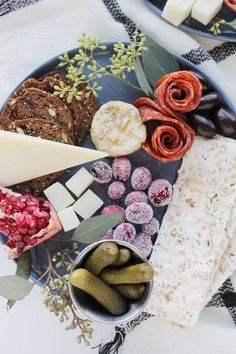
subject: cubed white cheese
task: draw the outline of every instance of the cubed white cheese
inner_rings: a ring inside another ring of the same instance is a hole
[[[197,0],[192,9],[192,13],[191,16],[196,20],[205,25],[207,25],[216,15],[220,10],[223,4],[223,0]]]
[[[76,213],[77,213],[84,219],[90,218],[103,204],[103,202],[92,190],[88,190],[75,202],[76,203],[72,206]]]
[[[69,190],[78,197],[84,193],[93,182],[94,180],[93,176],[83,167],[74,175],[66,182],[66,185]]]
[[[80,223],[80,221],[73,209],[72,207],[68,207],[68,208],[62,210],[57,213],[63,228],[65,232],[69,231],[76,228]]]
[[[43,191],[45,192],[44,193],[48,199],[55,209],[57,211],[59,211],[73,204],[75,200],[67,190],[61,183],[57,182],[56,182]]]
[[[162,13],[162,17],[171,23],[176,26],[178,26],[191,14],[192,8],[196,0],[168,0],[166,4]]]

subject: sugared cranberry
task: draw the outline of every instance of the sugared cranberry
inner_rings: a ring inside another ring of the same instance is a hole
[[[142,232],[143,232],[151,236],[158,232],[159,230],[160,225],[158,220],[156,218],[152,218],[149,222],[141,225],[141,228]]]
[[[94,163],[93,164],[90,169],[90,172],[93,177],[94,177],[95,181],[101,184],[108,183],[111,181],[112,177],[112,169],[106,162],[102,161],[98,161]]]
[[[110,184],[108,188],[108,195],[110,199],[116,200],[120,199],[123,195],[125,191],[125,187],[123,183],[119,181],[115,181]]]
[[[126,217],[127,221],[137,224],[141,224],[148,223],[151,219],[153,216],[153,210],[151,207],[151,206],[144,202],[136,202],[138,203],[134,203],[128,206],[125,212]]]
[[[151,183],[152,179],[152,176],[150,171],[145,167],[139,167],[135,169],[131,177],[131,184],[133,189],[135,190],[142,191],[147,189]]]
[[[101,239],[102,240],[112,240],[113,238],[114,230],[113,229],[109,229],[104,235]]]
[[[128,242],[129,243],[131,243],[134,239],[136,235],[136,231],[133,225],[129,223],[123,223],[119,225],[118,225],[115,230],[113,235],[113,239],[115,239]]]
[[[142,191],[133,191],[126,196],[125,201],[125,205],[128,206],[134,203],[139,202],[144,202],[148,203],[148,197],[146,193]]]
[[[144,257],[148,257],[150,254],[152,250],[153,246],[152,241],[150,235],[149,235],[145,233],[138,233],[136,237],[133,241],[132,244],[133,245],[140,250]]]
[[[122,157],[124,156],[120,157],[116,157],[113,162],[112,167],[114,177],[119,181],[125,181],[130,177],[131,171],[131,164],[130,160],[126,157]]]
[[[163,179],[158,179],[154,181],[153,181],[148,190],[148,194],[150,202],[156,207],[162,207],[168,205],[171,199],[172,195],[172,187],[170,183],[167,180]]]

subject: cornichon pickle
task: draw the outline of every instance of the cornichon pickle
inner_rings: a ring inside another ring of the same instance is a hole
[[[130,260],[131,256],[131,251],[130,253],[129,249],[125,248],[121,248],[120,247],[119,252],[117,259],[110,265],[113,266],[120,266],[125,264]]]
[[[130,300],[137,300],[141,298],[144,293],[145,289],[145,285],[143,284],[117,284],[119,285],[115,285],[114,288],[119,291],[121,295]]]
[[[81,268],[74,271],[70,276],[70,281],[72,285],[84,291],[93,297],[113,315],[120,315],[126,312],[127,306],[125,299],[121,296],[119,292],[112,288],[103,281],[93,274],[87,270]]]
[[[97,248],[88,258],[83,266],[83,267],[91,272],[96,275],[97,275],[107,266],[111,264],[117,259],[119,252],[119,250],[116,244],[111,242],[105,242],[101,244],[97,247]]]
[[[112,268],[105,269],[101,272],[100,276],[106,283],[111,284],[129,284],[142,283],[147,282],[151,280],[154,274],[154,271],[152,267],[147,263],[141,263],[139,264],[133,265],[126,267],[118,269],[110,269]]]

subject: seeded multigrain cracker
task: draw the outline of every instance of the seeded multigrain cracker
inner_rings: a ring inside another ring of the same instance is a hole
[[[10,97],[1,115],[1,124],[5,125],[13,121],[16,121],[24,119],[43,119],[54,122],[61,125],[61,126],[70,136],[73,142],[74,140],[74,129],[73,118],[71,113],[68,107],[65,103],[55,96],[50,93],[41,90],[35,87],[31,88],[24,89],[22,94],[16,97]]]
[[[80,144],[84,140],[88,133],[90,129],[93,117],[98,108],[95,98],[93,95],[86,97],[87,92],[86,88],[86,84],[80,86],[80,91],[82,92],[82,96],[80,101],[74,98],[73,98],[71,103],[68,104],[61,99],[55,96],[57,103],[59,99],[62,104],[66,106],[70,111],[73,120],[73,124],[74,144]],[[10,97],[5,106],[1,115],[0,124],[4,124],[8,121],[12,114],[12,111],[18,101],[18,98],[22,97],[26,93],[28,89],[34,88],[48,93],[53,94],[55,90],[55,86],[59,86],[61,81],[68,85],[72,85],[71,81],[65,77],[54,71],[55,72],[50,72],[42,77],[41,79],[30,78],[23,82],[14,92]],[[53,120],[54,118],[57,123],[61,124],[61,120],[56,120],[57,116],[56,111],[51,108],[50,112],[46,112],[46,116],[45,119]],[[14,119],[20,119],[22,118],[17,118],[13,113]],[[37,118],[43,119],[45,117],[43,116]],[[67,127],[63,126],[64,130]]]
[[[13,122],[11,122],[5,130],[21,134],[25,134],[30,136],[37,137],[62,143],[70,144],[72,145],[73,143],[67,132],[62,129],[61,126],[53,122],[39,119],[24,119]],[[19,184],[14,187],[22,193],[27,193],[37,195],[50,185],[55,182],[58,178],[62,176],[65,171],[61,171],[44,176],[25,182]]]

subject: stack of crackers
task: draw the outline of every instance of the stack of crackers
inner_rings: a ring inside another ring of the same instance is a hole
[[[10,97],[6,103],[0,117],[0,129],[50,140],[57,142],[76,145],[81,143],[87,135],[90,128],[93,117],[97,109],[97,105],[94,96],[86,97],[86,86],[79,88],[84,93],[80,102],[74,98],[70,104],[65,103],[64,101],[53,94],[55,85],[59,86],[61,81],[68,84],[68,80],[57,72],[51,72],[40,79],[30,78],[23,82],[15,92]],[[52,174],[31,180],[20,184],[14,187],[22,193],[28,193],[37,195],[54,182],[65,172],[61,171]]]

